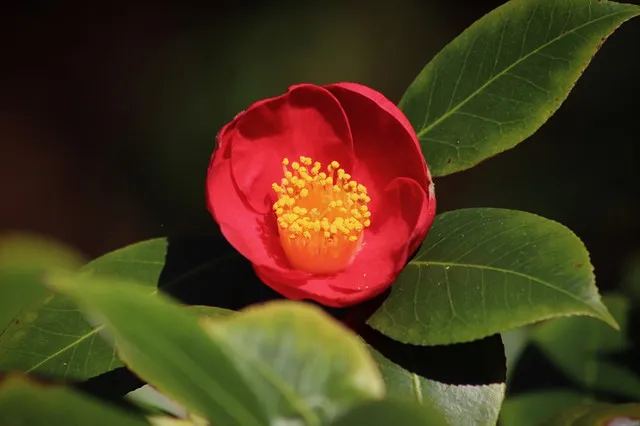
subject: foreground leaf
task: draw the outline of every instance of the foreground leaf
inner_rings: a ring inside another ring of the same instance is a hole
[[[617,328],[616,323],[600,300],[588,254],[580,240],[567,228],[557,223],[529,213],[499,209],[464,209],[438,215],[419,252],[400,275],[392,287],[390,295],[368,321],[371,326],[398,341],[420,345],[436,345],[470,341],[520,326],[556,316],[581,314],[596,317]]]
[[[47,296],[46,290],[40,285],[43,272],[50,269],[61,269],[74,270],[84,262],[80,255],[67,246],[40,236],[28,234],[13,233],[0,235],[0,347],[2,347],[2,335],[9,324],[16,321],[20,322],[19,314],[28,305],[34,301]],[[10,283],[19,284],[9,287]]]
[[[37,426],[60,425],[127,426],[137,426],[148,425],[147,421],[143,418],[118,409],[65,387],[39,382],[16,375],[9,375],[0,382],[0,411],[3,425]]]
[[[54,274],[48,280],[49,285],[77,301],[79,305],[99,318],[115,341],[121,358],[134,373],[186,407],[214,422],[227,425],[265,425],[266,420],[255,395],[244,381],[227,352],[206,335],[199,326],[195,312],[184,309],[163,296],[149,297],[147,287],[124,281],[117,282],[84,276]]]
[[[71,380],[84,380],[122,366],[115,353],[115,349],[99,336],[100,327],[93,328],[73,301],[69,300],[65,295],[46,292],[16,314],[13,321],[0,336],[0,369],[5,370],[11,369],[38,373]],[[82,272],[90,276],[103,275],[124,279],[133,279],[147,286],[149,296],[157,291],[157,283],[163,267],[163,259],[166,252],[166,240],[158,239],[132,245],[110,253],[91,262],[82,268]]]
[[[356,425],[377,426],[401,425],[404,426],[447,426],[449,425],[443,417],[437,412],[428,408],[422,407],[402,401],[390,400],[383,400],[364,404],[355,408],[330,424],[333,426],[352,426]]]
[[[247,380],[261,397],[273,424],[290,424],[321,425],[342,414],[355,405],[373,399],[380,399],[384,394],[384,384],[377,368],[366,348],[357,337],[318,308],[306,303],[283,301],[247,308],[239,314],[223,320],[209,320],[202,323],[206,331],[215,339],[227,343],[233,350],[238,366]]]
[[[407,90],[400,103],[400,107],[407,116],[415,129],[433,176],[442,176],[470,168],[483,160],[513,147],[534,133],[557,110],[604,41],[623,22],[640,14],[640,7],[601,0],[512,0],[483,17],[443,49],[423,70]]]
[[[199,316],[205,318],[212,318],[214,319],[227,317],[236,313],[237,312],[221,308],[211,306],[195,305],[185,307],[185,308],[194,312]]]
[[[592,318],[560,318],[538,326],[532,334],[532,340],[553,363],[568,377],[590,390],[606,391],[634,401],[640,400],[640,378],[628,368],[608,358],[620,353],[632,345],[627,336],[628,328],[628,316],[631,308],[627,299],[621,296],[611,295],[604,298],[604,302],[620,325],[619,332]]]
[[[505,383],[500,383],[484,385],[452,385],[430,380],[415,373],[407,370],[394,363],[372,348],[372,353],[381,371],[387,386],[387,392],[390,397],[400,398],[407,401],[414,401],[429,410],[434,410],[440,413],[450,426],[492,426],[496,424],[505,392]],[[421,362],[430,362],[426,358]]]
[[[514,372],[520,358],[527,346],[530,339],[530,327],[521,327],[501,333],[501,336],[505,351],[507,374],[507,381],[509,382],[512,378]]]

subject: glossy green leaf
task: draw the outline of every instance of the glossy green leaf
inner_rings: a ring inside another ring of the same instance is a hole
[[[496,424],[505,392],[505,383],[500,383],[484,385],[451,385],[428,379],[405,369],[394,363],[372,348],[371,352],[379,367],[386,383],[388,396],[418,403],[427,410],[435,410],[443,416],[451,426],[492,426]],[[423,362],[430,362],[427,358]]]
[[[583,394],[571,391],[561,390],[554,390],[545,392],[535,392],[508,398],[504,403],[500,416],[500,426],[539,426],[541,422],[554,418],[560,413],[578,406],[581,406],[592,401],[589,397]]]
[[[541,424],[541,426],[597,426],[601,425],[614,426],[637,426],[640,422],[640,404],[610,404],[596,403],[591,405],[584,405],[568,409],[568,410]]]
[[[149,297],[148,287],[121,280],[117,282],[84,275],[52,274],[47,281],[51,287],[75,300],[87,312],[98,317],[115,341],[120,357],[134,373],[186,407],[216,423],[228,425],[251,425],[260,426],[268,423],[256,397],[234,365],[229,352],[209,338],[199,326],[197,313],[185,309],[165,296]]]
[[[622,23],[640,13],[640,7],[601,0],[512,0],[483,17],[443,49],[423,70],[407,90],[400,103],[400,107],[407,116],[415,129],[433,176],[442,176],[470,168],[483,160],[513,147],[534,133],[557,110],[604,41]]]
[[[561,318],[537,326],[532,335],[533,343],[567,376],[588,389],[609,392],[633,400],[640,400],[640,377],[628,368],[609,359],[613,355],[620,353],[631,346],[628,336],[628,316],[631,308],[627,299],[618,295],[610,295],[603,299],[606,305],[621,327],[619,332],[592,318],[583,317]]]
[[[600,300],[588,254],[580,240],[567,228],[557,223],[529,213],[500,209],[483,209],[454,210],[438,216],[419,252],[403,271],[391,288],[391,294],[368,321],[371,326],[398,341],[420,345],[435,345],[470,341],[530,323],[558,316],[583,314],[596,317],[617,328],[616,323]]]
[[[140,426],[149,424],[144,418],[121,410],[78,392],[65,387],[42,382],[16,375],[9,375],[0,381],[0,421],[2,425],[11,426],[87,425],[100,426]]]
[[[0,336],[0,369],[5,370],[11,369],[45,374],[66,379],[84,380],[122,366],[115,353],[115,349],[99,336],[100,327],[93,328],[87,321],[83,313],[66,296],[49,292],[21,310]],[[81,268],[82,272],[90,276],[113,276],[114,278],[133,279],[146,285],[150,295],[157,291],[157,282],[163,267],[167,244],[165,239],[156,239],[132,245],[110,253],[93,261]]]
[[[354,405],[373,399],[380,399],[384,394],[384,384],[375,363],[366,348],[356,336],[317,307],[301,302],[281,301],[248,308],[228,319],[203,321],[203,327],[215,340],[224,342],[232,348],[239,368],[244,374],[246,379],[261,397],[273,424],[288,424],[321,425],[342,414]]]
[[[376,426],[388,426],[392,425],[413,426],[447,426],[449,425],[443,417],[437,412],[430,409],[403,401],[391,400],[383,400],[364,404],[356,407],[329,425],[334,426],[353,426],[357,425]]]

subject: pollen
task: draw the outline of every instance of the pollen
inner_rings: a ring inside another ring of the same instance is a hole
[[[349,266],[362,245],[364,230],[371,225],[371,213],[368,208],[370,200],[365,186],[355,180],[335,161],[330,162],[324,170],[320,162],[315,162],[309,157],[301,156],[298,161],[290,161],[287,157],[282,160],[283,177],[279,183],[273,183],[272,188],[278,199],[273,205],[273,210],[276,216],[280,239],[284,253],[294,268],[314,274],[331,274],[342,270]]]

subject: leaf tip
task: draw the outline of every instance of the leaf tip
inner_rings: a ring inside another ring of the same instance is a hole
[[[613,328],[614,330],[619,331],[621,330],[620,326],[616,320],[606,307],[604,307],[604,309],[598,313],[596,317],[600,319]]]

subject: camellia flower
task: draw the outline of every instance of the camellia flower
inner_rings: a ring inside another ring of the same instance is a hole
[[[207,176],[207,193],[208,207],[226,239],[250,262],[263,282],[290,299],[312,299],[329,306],[342,307],[361,302],[381,293],[391,285],[425,237],[435,215],[435,198],[433,185],[414,130],[400,110],[381,94],[367,87],[352,83],[338,83],[324,86],[303,84],[291,87],[286,94],[257,102],[238,115],[219,132]]]

